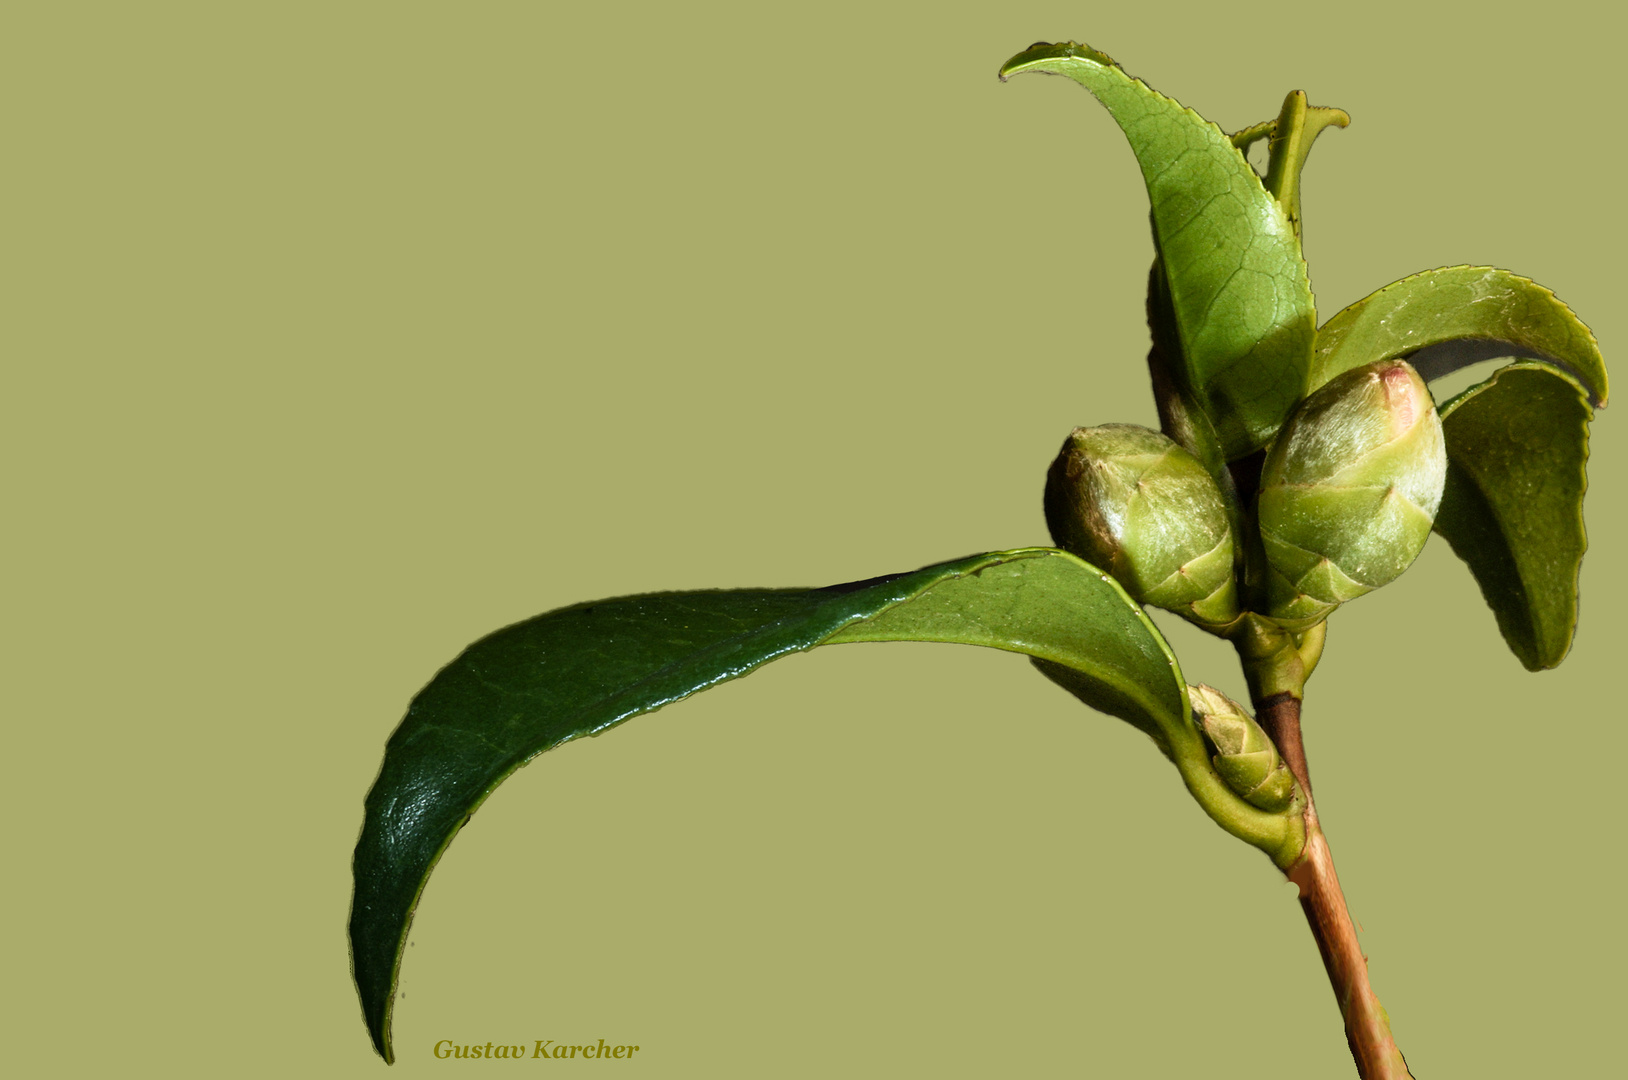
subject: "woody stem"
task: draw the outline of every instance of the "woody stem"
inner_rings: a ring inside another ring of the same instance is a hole
[[[1413,1080],[1391,1034],[1388,1016],[1371,988],[1367,968],[1324,835],[1318,823],[1300,729],[1301,702],[1296,694],[1279,693],[1256,703],[1258,719],[1297,778],[1306,797],[1306,845],[1299,859],[1287,871],[1288,878],[1299,886],[1301,904],[1321,954],[1344,1019],[1348,1042],[1361,1080]]]

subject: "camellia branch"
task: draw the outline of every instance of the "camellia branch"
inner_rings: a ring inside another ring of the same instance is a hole
[[[1319,949],[1344,1020],[1348,1042],[1362,1080],[1411,1080],[1411,1075],[1393,1037],[1388,1016],[1370,986],[1367,967],[1324,834],[1321,830],[1312,794],[1300,726],[1301,699],[1285,692],[1257,705],[1259,723],[1268,732],[1305,793],[1306,845],[1300,857],[1285,875],[1299,887],[1301,905]]]
[[[1035,71],[1071,78],[1105,106],[1129,139],[1151,196],[1154,253],[1146,309],[1153,344],[1148,359],[1161,431],[1117,423],[1074,430],[1046,475],[1043,509],[1056,547],[1003,550],[826,589],[745,589],[623,597],[551,611],[476,641],[418,693],[388,744],[356,847],[350,931],[353,970],[367,1028],[381,1056],[392,1061],[391,1011],[409,924],[430,872],[452,839],[496,786],[532,758],[567,741],[603,731],[795,652],[830,644],[910,640],[978,645],[1028,655],[1040,672],[1090,706],[1141,729],[1176,767],[1189,793],[1226,832],[1260,849],[1299,887],[1362,1080],[1408,1080],[1410,1075],[1375,994],[1316,810],[1299,724],[1304,688],[1323,652],[1330,615],[1406,571],[1435,529],[1471,568],[1513,653],[1531,671],[1558,665],[1569,649],[1576,620],[1588,423],[1607,398],[1606,370],[1591,332],[1549,290],[1495,267],[1455,266],[1416,275],[1383,288],[1318,325],[1301,246],[1301,174],[1316,134],[1350,119],[1293,91],[1276,117],[1229,136],[1087,45],[1038,43],[1006,62],[999,78]],[[1205,684],[1190,685],[1146,607],[1164,608],[1236,647],[1257,716]],[[1438,408],[1425,383],[1490,354],[1513,361]],[[1260,138],[1271,140],[1268,175],[1257,174],[1241,151]]]

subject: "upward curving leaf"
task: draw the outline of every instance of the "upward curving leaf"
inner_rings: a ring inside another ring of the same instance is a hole
[[[1266,444],[1305,392],[1315,334],[1315,314],[1304,261],[1290,219],[1228,136],[1197,114],[1127,75],[1111,58],[1085,45],[1040,43],[1012,58],[1001,68],[1000,78],[1033,71],[1067,76],[1092,91],[1124,131],[1138,159],[1150,197],[1155,238],[1180,341],[1180,373],[1215,428],[1227,460],[1241,457]]]
[[[508,627],[472,645],[420,691],[389,742],[379,776],[366,800],[366,817],[354,857],[355,890],[350,927],[354,974],[367,1025],[380,1054],[392,1061],[389,1012],[410,919],[431,869],[459,829],[503,779],[540,753],[750,672],[771,660],[825,643],[904,640],[957,642],[1024,653],[1070,677],[1088,702],[1133,722],[1166,747],[1201,802],[1222,825],[1288,864],[1303,839],[1291,817],[1262,813],[1231,795],[1215,773],[1189,713],[1185,684],[1169,648],[1143,612],[1107,574],[1055,549],[1027,549],[976,556],[893,577],[817,590],[750,590],[654,594],[576,605]]]
[[[1513,363],[1444,404],[1440,410],[1448,459],[1447,483],[1434,526],[1471,569],[1512,652],[1529,671],[1557,667],[1569,650],[1577,618],[1579,569],[1586,545],[1582,512],[1590,409],[1586,391],[1571,375],[1543,362]]]
[[[1596,407],[1606,406],[1609,382],[1594,334],[1550,290],[1508,271],[1485,266],[1456,266],[1422,272],[1393,283],[1335,314],[1318,332],[1310,389],[1315,389],[1346,370],[1388,359],[1408,359],[1428,382],[1476,362],[1503,357],[1546,360],[1570,371],[1584,385]]]

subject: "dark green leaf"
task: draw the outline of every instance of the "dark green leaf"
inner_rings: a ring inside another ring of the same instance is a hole
[[[1125,74],[1111,58],[1082,44],[1037,44],[1006,63],[1000,77],[1032,71],[1068,76],[1094,93],[1124,131],[1141,166],[1150,197],[1157,250],[1163,265],[1180,341],[1180,365],[1188,387],[1212,422],[1227,460],[1239,458],[1267,443],[1305,391],[1315,330],[1315,315],[1304,262],[1288,217],[1226,134],[1197,114]]]
[[[1180,372],[1181,349],[1176,330],[1162,261],[1156,259],[1150,270],[1146,307],[1152,345],[1147,357],[1151,386],[1163,433],[1194,456],[1214,479],[1221,493],[1234,538],[1249,536],[1234,477],[1227,463],[1221,442],[1206,414],[1185,388],[1185,375]]]
[[[1504,270],[1490,267],[1458,266],[1423,272],[1393,283],[1333,316],[1319,331],[1310,389],[1315,389],[1346,370],[1382,360],[1407,358],[1428,382],[1479,361],[1502,357],[1544,359],[1570,371],[1585,386],[1597,407],[1605,405],[1608,395],[1607,376],[1597,343],[1588,328],[1550,290]]]
[[[1224,449],[1208,417],[1186,388],[1187,380],[1182,361],[1182,351],[1162,260],[1156,259],[1150,270],[1146,310],[1152,344],[1147,359],[1152,389],[1163,433],[1194,455],[1219,482],[1227,473]]]
[[[1028,654],[1071,673],[1107,709],[1180,748],[1178,764],[1206,771],[1204,752],[1189,719],[1185,684],[1164,639],[1110,577],[1060,550],[1027,549],[977,556],[889,578],[820,590],[750,590],[655,594],[596,602],[555,611],[499,631],[471,646],[421,690],[387,745],[383,767],[366,801],[366,818],[354,858],[355,893],[350,927],[354,973],[368,1027],[379,1051],[390,1061],[390,1009],[406,930],[428,874],[457,831],[503,779],[539,753],[748,673],[770,660],[824,643],[895,640],[943,641],[982,645]],[[1281,844],[1282,822],[1241,812],[1231,829]],[[1210,796],[1207,775],[1188,782]]]
[[[1577,618],[1578,574],[1586,543],[1582,515],[1590,408],[1586,390],[1568,373],[1542,362],[1521,362],[1501,369],[1490,379],[1463,392],[1440,408],[1448,457],[1447,484],[1434,526],[1472,571],[1511,650],[1528,670],[1556,667],[1568,652]]]

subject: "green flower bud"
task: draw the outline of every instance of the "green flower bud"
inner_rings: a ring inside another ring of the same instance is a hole
[[[1416,371],[1404,361],[1390,360],[1356,368],[1333,379],[1301,402],[1272,443],[1264,463],[1258,500],[1258,521],[1269,569],[1269,615],[1289,630],[1300,631],[1315,625],[1339,604],[1391,582],[1411,564],[1428,538],[1443,492],[1446,464],[1442,427],[1430,395]]]
[[[1218,630],[1235,621],[1240,613],[1233,571],[1234,542],[1220,489],[1198,460],[1168,437],[1135,425],[1114,425],[1074,430],[1048,473],[1044,504],[1048,525],[1056,545],[1109,572],[1136,601],[1172,611],[1207,629]]]
[[[1217,772],[1231,789],[1246,801],[1261,809],[1273,812],[1284,810],[1290,805],[1295,791],[1295,778],[1265,732],[1241,706],[1213,688],[1202,684],[1188,687],[1194,715],[1217,752],[1213,760]]]

